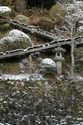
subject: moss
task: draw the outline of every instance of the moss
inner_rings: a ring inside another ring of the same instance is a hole
[[[26,49],[28,47],[32,46],[31,42],[27,41],[26,43],[24,39],[24,41],[22,40],[15,40],[14,42],[8,41],[6,39],[4,40],[5,44],[2,44],[0,47],[0,51],[2,52],[3,50],[3,52],[12,50],[17,49]]]
[[[9,31],[9,25],[10,24],[6,23],[2,25],[0,25],[0,31],[3,33],[5,33]]]
[[[4,62],[0,64],[0,71],[3,73],[13,73],[19,71],[19,63],[17,62]]]

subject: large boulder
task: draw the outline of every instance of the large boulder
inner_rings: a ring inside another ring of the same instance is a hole
[[[4,16],[8,15],[11,11],[11,9],[9,7],[5,6],[0,6],[0,16]]]
[[[15,18],[15,20],[19,21],[21,23],[27,24],[29,27],[30,23],[29,18],[23,15],[17,15]]]
[[[0,51],[2,52],[3,50],[3,52],[12,50],[17,49],[24,49],[30,46],[32,46],[32,42],[28,35],[23,32],[16,29],[12,30],[11,30],[8,35],[0,40]]]
[[[52,73],[56,71],[56,64],[53,60],[49,58],[46,58],[42,60],[42,68],[45,69],[46,73]]]

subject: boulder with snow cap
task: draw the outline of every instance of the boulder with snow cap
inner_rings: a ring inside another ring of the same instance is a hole
[[[5,6],[0,6],[0,16],[4,16],[8,15],[11,11],[11,9],[9,7]]]
[[[46,58],[42,60],[42,68],[46,70],[47,73],[54,73],[52,72],[56,71],[56,64],[53,60],[49,58]]]
[[[12,30],[11,30],[8,35],[0,40],[0,51],[2,52],[3,50],[3,52],[17,49],[26,49],[28,47],[32,46],[32,42],[29,36],[23,32],[16,29]]]

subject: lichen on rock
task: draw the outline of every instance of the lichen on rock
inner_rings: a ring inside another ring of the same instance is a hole
[[[23,15],[17,15],[15,18],[15,20],[19,21],[21,23],[27,24],[28,27],[30,24],[29,18]]]

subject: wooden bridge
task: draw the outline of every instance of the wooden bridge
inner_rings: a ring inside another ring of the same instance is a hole
[[[67,44],[71,45],[71,38],[63,39],[58,39],[57,36],[56,36],[53,34],[49,32],[43,30],[38,27],[37,28],[37,29],[32,28],[32,26],[27,26],[26,24],[20,23],[17,21],[9,19],[6,19],[6,22],[10,24],[10,26],[13,26],[18,29],[22,29],[23,31],[27,33],[30,32],[42,37],[43,37],[50,40],[51,42],[44,44],[40,45],[36,45],[32,47],[29,47],[25,49],[18,49],[4,52],[0,52],[0,59],[10,58],[11,57],[20,56],[32,53],[37,52],[48,50],[55,48],[59,46],[67,45]],[[75,37],[74,39],[74,43],[75,45],[82,44],[83,42],[83,36],[78,36],[80,37]]]

